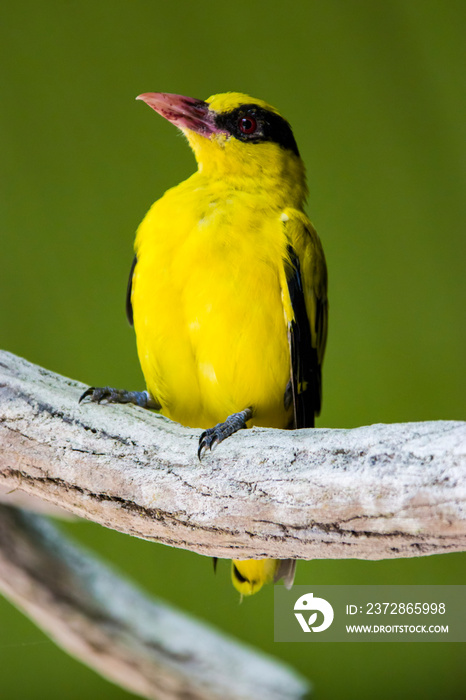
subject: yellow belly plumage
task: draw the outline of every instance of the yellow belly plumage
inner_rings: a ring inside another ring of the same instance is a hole
[[[255,412],[251,424],[279,428],[288,427],[292,410],[284,404],[285,389],[290,376],[290,364],[286,322],[281,295],[280,277],[283,273],[287,242],[279,209],[272,209],[269,202],[255,195],[230,191],[220,182],[215,188],[198,173],[169,192],[154,204],[139,228],[136,241],[137,265],[135,269],[132,298],[138,353],[148,389],[161,406],[163,415],[190,427],[208,428],[226,419],[228,415],[253,405]]]

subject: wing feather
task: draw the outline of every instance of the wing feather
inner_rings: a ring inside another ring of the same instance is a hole
[[[133,320],[133,312],[131,296],[132,296],[132,286],[133,276],[135,268],[137,261],[137,256],[135,255],[132,263],[130,271],[127,285],[126,296],[126,313],[129,324],[132,326],[134,325]]]
[[[314,427],[314,417],[320,413],[322,398],[322,365],[326,342],[328,309],[327,296],[327,274],[324,253],[319,239],[310,222],[304,214],[295,210],[286,210],[285,224],[288,241],[288,258],[286,268],[287,289],[292,310],[291,318],[287,318],[290,352],[290,379],[294,412],[294,424],[296,428]]]

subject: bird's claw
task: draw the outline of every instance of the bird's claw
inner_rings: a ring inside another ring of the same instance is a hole
[[[132,404],[144,408],[158,410],[161,408],[160,404],[152,397],[148,391],[131,391],[109,387],[104,387],[98,388],[94,387],[90,387],[80,396],[79,403],[80,403],[89,396],[91,402],[99,404],[104,401],[110,404]]]
[[[102,400],[114,398],[115,390],[110,387],[90,387],[86,389],[80,397],[78,403],[80,403],[87,398],[90,397],[91,402],[100,404]]]
[[[199,439],[198,457],[201,461],[202,451],[207,449],[212,450],[212,448],[239,430],[246,428],[246,423],[252,416],[253,412],[252,408],[248,408],[240,412],[232,414],[222,423],[219,423],[213,427],[206,430],[202,433]]]
[[[215,444],[219,443],[223,438],[217,428],[221,427],[221,424],[204,431],[199,438],[198,457],[201,461],[202,451],[208,449],[211,451]]]

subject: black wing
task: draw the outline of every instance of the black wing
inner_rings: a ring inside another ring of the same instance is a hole
[[[289,325],[290,339],[291,371],[291,386],[296,428],[314,427],[315,416],[319,414],[321,405],[321,368],[316,347],[313,347],[310,323],[307,313],[299,258],[291,244],[288,249],[291,266],[287,275],[287,282],[294,318]],[[323,321],[318,317],[324,313],[317,307],[316,326]]]
[[[135,254],[132,264],[127,285],[126,300],[126,315],[129,322],[132,327],[133,325],[133,311],[131,299],[132,287],[132,283],[134,271],[137,261],[137,257]]]

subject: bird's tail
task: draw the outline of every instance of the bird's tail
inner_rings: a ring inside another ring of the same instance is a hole
[[[251,595],[259,591],[264,584],[284,579],[284,584],[286,588],[290,588],[293,584],[296,566],[296,560],[288,559],[284,560],[272,559],[264,559],[260,560],[232,560],[232,582],[236,589],[243,595]]]

